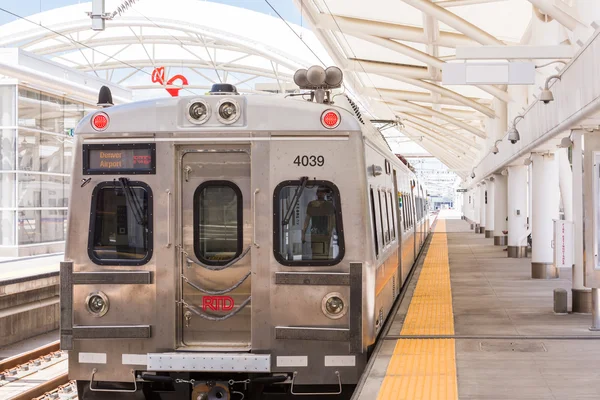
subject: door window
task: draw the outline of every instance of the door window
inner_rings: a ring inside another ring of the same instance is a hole
[[[233,183],[228,181],[207,181],[200,185],[194,193],[194,252],[199,261],[208,265],[223,265],[241,255],[243,238],[242,223],[243,206],[241,190]]]
[[[143,182],[132,182],[125,178],[111,182],[104,182],[97,185],[93,192],[90,231],[88,242],[88,253],[91,260],[95,263],[101,265],[143,265],[152,257],[152,228],[153,224],[152,211],[152,190]]]
[[[344,242],[339,191],[333,183],[325,181],[317,181],[301,180],[299,181],[286,181],[277,186],[274,193],[274,208],[275,212],[274,227],[274,256],[282,265],[336,265],[344,256]]]

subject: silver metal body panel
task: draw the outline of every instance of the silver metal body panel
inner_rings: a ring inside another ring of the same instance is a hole
[[[148,355],[148,368],[159,368],[150,360],[178,356],[179,366],[161,370],[209,372],[213,353],[229,357],[247,357],[271,372],[297,373],[296,384],[337,384],[337,370],[344,384],[356,384],[366,364],[368,347],[374,344],[377,332],[404,283],[429,230],[427,217],[417,221],[414,205],[409,210],[406,202],[399,206],[398,193],[413,194],[411,183],[420,189],[415,175],[381,143],[377,142],[371,126],[363,126],[349,113],[340,109],[343,121],[336,130],[324,130],[320,123],[320,114],[329,106],[265,96],[237,96],[244,108],[239,122],[229,127],[213,124],[193,127],[184,116],[189,99],[164,99],[105,109],[110,118],[109,128],[103,133],[94,132],[90,126],[91,115],[84,118],[76,132],[71,192],[71,202],[65,260],[73,261],[73,272],[86,279],[75,284],[65,281],[73,290],[73,329],[79,326],[148,326],[149,337],[133,337],[116,339],[74,339],[69,360],[69,379],[89,380],[93,369],[97,369],[95,380],[125,382],[129,380],[131,366],[123,363],[123,354]],[[275,187],[285,180],[297,180],[302,176],[334,182],[340,193],[345,243],[345,257],[334,266],[284,266],[276,260],[273,253],[273,198]],[[95,265],[87,255],[90,208],[93,189],[101,182],[111,182],[119,177],[145,182],[152,190],[154,209],[153,255],[146,264],[138,266]],[[193,259],[193,192],[206,180],[229,180],[239,186],[243,200],[243,249],[251,247],[247,255],[223,271],[209,271],[198,265],[188,266],[181,248]],[[156,175],[82,175],[82,147],[83,143],[156,143]],[[251,294],[251,301],[243,311],[226,321],[210,321],[193,315],[188,328],[181,300],[201,306],[203,296],[181,279],[182,275],[212,291],[229,287],[249,271],[252,275],[231,294],[237,304]],[[369,188],[392,194],[395,236],[386,244],[382,244],[381,232],[374,232]],[[322,310],[322,298],[333,292],[339,293],[346,304],[361,303],[361,312],[331,320]],[[103,291],[110,300],[110,310],[101,319],[90,315],[83,304],[87,295],[96,291]],[[306,154],[322,155],[326,158],[323,166],[302,166],[293,163],[296,156]],[[78,362],[78,352],[106,354],[106,364],[97,365]],[[328,340],[324,334],[301,338],[303,327],[310,331],[336,332],[336,340]],[[324,357],[354,357],[354,362],[325,366]],[[110,278],[137,270],[152,279]],[[307,360],[298,366],[275,362],[278,357]],[[379,235],[380,251],[376,257],[374,234]],[[372,165],[381,166],[383,173],[375,176]],[[405,213],[414,222],[405,229]],[[100,280],[91,279],[99,271],[105,273]],[[352,268],[360,268],[360,274],[351,274]],[[81,185],[83,179],[91,178],[89,184]],[[210,101],[221,100],[202,96]]]
[[[181,371],[214,372],[241,372],[264,373],[271,371],[271,356],[267,354],[229,353],[150,353],[147,357],[147,371]]]

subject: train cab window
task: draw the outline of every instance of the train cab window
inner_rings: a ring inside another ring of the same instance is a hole
[[[339,191],[333,183],[326,181],[312,181],[304,179],[297,181],[285,181],[278,185],[274,192],[274,256],[282,265],[297,266],[307,265],[314,266],[325,266],[334,265],[340,262],[344,255],[344,239],[341,212],[341,203]]]
[[[379,243],[378,238],[377,223],[377,219],[375,205],[374,192],[372,188],[370,189],[371,211],[371,215],[373,223],[373,230],[374,238],[375,252],[377,258],[379,254]]]
[[[93,262],[100,265],[144,265],[152,256],[152,231],[153,227],[152,200],[152,191],[146,183],[129,181],[126,177],[112,182],[104,182],[97,185],[93,191],[90,227],[90,231],[88,239],[88,255]]]
[[[223,265],[239,256],[242,252],[243,232],[243,225],[242,221],[243,209],[242,193],[234,183],[227,181],[207,181],[198,186],[194,194],[194,252],[199,261],[207,265]]]

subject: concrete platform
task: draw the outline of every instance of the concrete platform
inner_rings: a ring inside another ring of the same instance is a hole
[[[482,399],[600,399],[600,333],[589,331],[592,316],[579,314],[557,315],[553,313],[553,289],[559,288],[567,289],[570,302],[571,270],[561,270],[559,280],[531,280],[531,260],[507,258],[504,246],[493,246],[493,240],[471,232],[469,224],[450,212],[442,211],[439,218],[444,219],[450,277],[454,333],[449,335],[424,334],[417,336],[427,341],[446,339],[454,344],[457,393],[434,391],[430,388],[447,387],[448,361],[437,349],[427,354],[432,361],[424,362],[412,372],[403,372],[406,383],[422,390],[413,391],[409,396],[399,385],[397,390],[380,389],[383,382],[399,374],[393,371],[390,359],[399,341],[414,340],[414,334],[405,336],[403,327],[423,264],[419,265],[391,327],[378,353],[364,385],[355,394],[355,399],[435,399],[439,398]],[[401,355],[400,362],[414,363],[414,353],[406,352]],[[445,303],[441,299],[431,301],[438,308]],[[436,291],[431,291],[431,296],[442,296]]]
[[[0,346],[5,346],[48,332],[58,330],[60,313],[59,304],[59,264],[64,255],[51,256],[12,260],[7,262],[0,262]]]
[[[16,258],[6,258],[0,259],[0,281],[8,281],[33,276],[58,272],[60,263],[64,258],[63,254],[54,255],[34,257]]]
[[[48,344],[49,343],[59,340],[59,330],[55,330],[42,334],[8,345],[0,347],[0,360],[33,350]]]

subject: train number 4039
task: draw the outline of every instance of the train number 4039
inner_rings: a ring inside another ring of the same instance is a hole
[[[325,162],[324,156],[306,155],[301,155],[303,156],[297,155],[293,162],[293,163],[297,165],[298,166],[322,166],[326,163]]]

